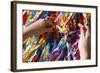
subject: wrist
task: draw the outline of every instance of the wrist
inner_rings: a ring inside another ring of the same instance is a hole
[[[89,52],[86,50],[82,49],[81,51],[80,49],[80,59],[82,60],[89,59]]]

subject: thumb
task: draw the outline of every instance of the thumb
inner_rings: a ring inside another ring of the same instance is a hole
[[[47,27],[52,27],[54,24],[48,20],[45,20],[44,18],[44,26]]]
[[[86,38],[89,38],[90,34],[90,31],[88,26],[86,26],[87,29],[86,34]]]
[[[84,37],[85,35],[85,31],[83,29],[83,25],[79,23],[78,26],[79,24],[80,30],[80,37]]]

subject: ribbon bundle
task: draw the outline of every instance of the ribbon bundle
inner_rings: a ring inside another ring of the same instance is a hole
[[[91,14],[89,13],[84,13],[68,12],[64,12],[48,11],[44,11],[28,10],[23,10],[23,25],[28,26],[30,25],[37,20],[41,18],[42,19],[46,19],[50,21],[55,24],[54,29],[55,31],[51,33],[44,33],[40,35],[39,36],[37,32],[37,34],[33,34],[33,36],[28,37],[23,43],[22,54],[23,54],[22,58],[23,56],[23,62],[36,62],[51,61],[55,61],[72,60],[76,60],[80,59],[80,56],[78,46],[78,42],[80,35],[80,30],[78,24],[79,23],[84,24],[82,25],[86,26],[91,24],[91,16],[90,18]],[[66,34],[67,31],[67,36]]]

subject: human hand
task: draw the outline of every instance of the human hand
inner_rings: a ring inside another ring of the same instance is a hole
[[[37,22],[38,25],[35,26],[34,24],[35,28],[36,26],[36,31],[41,34],[42,33],[48,32],[52,32],[53,31],[52,28],[54,24],[52,23],[48,20],[43,19],[39,19]],[[34,30],[35,30],[35,29],[34,28]]]
[[[90,59],[91,48],[90,47],[90,34],[89,27],[87,26],[84,27],[82,24],[79,24],[80,30],[80,37],[78,47],[80,51],[80,59]],[[85,28],[85,29],[84,30],[84,28]]]
[[[26,27],[27,26],[23,26],[23,30],[24,38],[26,38],[34,34],[35,33],[42,34],[46,32],[52,32],[53,30],[52,31],[53,24],[48,20],[42,19],[40,19],[30,25]]]

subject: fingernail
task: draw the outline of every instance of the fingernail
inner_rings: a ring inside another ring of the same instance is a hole
[[[83,26],[82,29],[86,31],[87,30],[85,26]]]
[[[57,32],[58,31],[54,28],[52,28],[53,32]]]
[[[56,25],[56,22],[52,22],[53,25]]]

